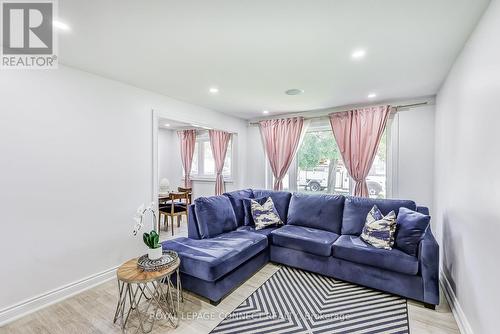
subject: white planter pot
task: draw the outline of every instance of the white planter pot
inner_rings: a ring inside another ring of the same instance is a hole
[[[151,260],[157,260],[161,258],[162,256],[162,248],[160,245],[160,247],[152,249],[150,248],[148,248],[148,258]]]

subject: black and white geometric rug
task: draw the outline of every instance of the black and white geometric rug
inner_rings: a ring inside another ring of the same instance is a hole
[[[282,267],[217,326],[211,333],[237,334],[248,333],[256,334],[261,333],[409,333],[409,326],[406,299],[400,297],[293,268],[287,267]]]

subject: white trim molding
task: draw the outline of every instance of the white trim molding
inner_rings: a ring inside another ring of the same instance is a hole
[[[63,286],[32,298],[27,299],[19,303],[0,310],[0,326],[2,326],[29,314],[77,294],[101,284],[112,279],[116,276],[117,266]]]
[[[151,110],[152,139],[152,180],[151,178],[152,183],[151,187],[152,191],[151,196],[151,203],[153,203],[153,208],[155,212],[156,217],[159,217],[158,195],[159,193],[159,164],[158,147],[159,125],[159,113],[155,110]],[[155,223],[152,229],[156,230],[160,225]]]
[[[440,274],[440,279],[441,285],[443,289],[444,294],[449,304],[451,309],[460,331],[463,334],[474,334],[473,330],[454,292],[448,279],[442,270]]]

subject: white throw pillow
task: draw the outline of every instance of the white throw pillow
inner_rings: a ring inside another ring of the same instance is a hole
[[[394,236],[396,228],[396,215],[394,211],[389,212],[385,217],[375,204],[369,213],[368,213],[365,224],[362,230],[361,239],[375,247],[391,250],[394,243]]]
[[[251,212],[255,225],[255,229],[258,230],[271,226],[283,225],[283,223],[277,213],[272,199],[273,198],[269,197],[268,198],[263,205],[260,204],[256,201],[252,199],[251,202]]]

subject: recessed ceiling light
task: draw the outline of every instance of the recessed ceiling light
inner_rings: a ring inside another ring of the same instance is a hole
[[[267,110],[263,110],[262,112],[263,114],[267,114],[270,112]]]
[[[53,27],[54,27],[61,30],[68,31],[70,30],[70,27],[66,24],[62,22],[54,20],[53,23]]]
[[[305,90],[299,89],[290,89],[285,91],[285,93],[288,95],[299,95],[305,92],[303,91]]]
[[[170,127],[170,125],[171,124],[167,123],[163,125],[166,127]]]
[[[373,98],[377,97],[377,94],[375,93],[370,93],[369,95],[368,93],[368,98]]]
[[[354,51],[353,52],[351,55],[352,59],[354,59],[356,60],[364,58],[366,55],[366,51],[363,49],[359,49]]]
[[[220,90],[216,87],[211,87],[209,90],[209,92],[213,94],[217,94],[219,91]]]

